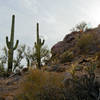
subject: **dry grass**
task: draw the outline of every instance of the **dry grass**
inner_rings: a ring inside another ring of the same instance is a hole
[[[30,71],[30,74],[25,78],[24,82],[22,82],[20,91],[18,95],[18,100],[40,100],[41,97],[41,100],[47,100],[46,98],[50,99],[51,100],[55,100],[55,98],[59,100],[61,100],[62,96],[63,95],[59,95],[59,93],[62,94],[59,92],[62,92],[63,85],[62,83],[64,79],[64,76],[58,73],[50,72],[44,72],[40,70],[35,70],[37,69]]]
[[[95,49],[95,46],[97,46],[98,42],[98,38],[95,34],[91,34],[89,33],[87,34],[82,34],[82,36],[78,39],[77,40],[77,46],[80,50],[80,53],[87,54],[93,49]],[[96,48],[97,48],[98,47],[96,47]]]

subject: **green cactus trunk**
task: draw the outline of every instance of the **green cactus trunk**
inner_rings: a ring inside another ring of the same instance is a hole
[[[41,40],[39,36],[39,23],[37,23],[37,42],[35,42],[36,55],[37,62],[37,66],[40,70],[41,68],[41,52],[40,54],[41,50],[42,46],[43,46],[45,41],[43,39],[42,43]]]
[[[9,41],[7,36],[6,38],[6,43],[8,50],[8,72],[12,72],[13,64],[13,59],[14,49],[15,51],[18,45],[19,41],[17,39],[15,46],[14,45],[14,33],[15,19],[15,15],[12,16],[12,21],[11,32],[10,41]]]

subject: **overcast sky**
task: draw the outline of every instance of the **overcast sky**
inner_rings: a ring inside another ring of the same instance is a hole
[[[0,0],[0,45],[3,46],[4,46],[5,42],[5,39],[6,35],[10,36],[11,24],[11,18],[12,14],[15,14],[16,16],[15,35],[15,40],[19,38],[20,44],[25,44],[33,47],[36,36],[36,22],[39,22],[40,24],[40,36],[46,40],[45,44],[48,45],[49,48],[57,42],[63,39],[65,35],[69,33],[71,28],[73,27],[77,24],[83,21],[85,21],[91,25],[92,26],[98,26],[96,25],[100,24],[100,0]]]

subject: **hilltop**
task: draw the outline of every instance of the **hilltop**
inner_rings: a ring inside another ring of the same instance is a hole
[[[51,49],[52,57],[48,60],[46,65],[42,66],[42,68],[40,69],[32,69],[32,67],[29,71],[26,67],[27,71],[25,73],[21,72],[14,74],[16,73],[11,74],[9,77],[3,78],[5,77],[0,77],[0,100],[24,100],[28,98],[28,100],[32,100],[33,97],[36,97],[36,100],[41,97],[41,100],[47,100],[46,98],[48,98],[48,100],[57,100],[62,100],[62,98],[65,100],[64,98],[68,98],[68,100],[72,100],[78,97],[79,96],[85,100],[84,98],[89,98],[88,100],[98,100],[100,92],[99,90],[100,86],[100,26],[97,26],[99,27],[84,30],[76,31],[74,31],[69,34],[65,35],[64,39],[55,44]],[[42,92],[38,93],[40,92],[38,91],[44,91]],[[78,99],[81,100],[83,99]]]
[[[54,45],[51,49],[52,56],[50,60],[51,62],[51,64],[60,66],[60,65],[62,66],[63,65],[67,67],[65,69],[72,65],[73,64],[77,66],[77,65],[80,66],[87,65],[89,62],[89,64],[95,62],[99,69],[99,63],[100,57],[99,59],[100,53],[100,24],[99,26],[95,28],[87,29],[84,31],[74,31],[69,34],[65,35],[64,39],[61,41],[60,41]],[[59,69],[59,67],[54,68],[57,69]],[[60,68],[61,70],[61,67]],[[63,70],[63,67],[62,68]]]

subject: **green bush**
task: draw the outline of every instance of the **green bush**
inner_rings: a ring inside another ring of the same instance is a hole
[[[76,80],[74,79],[66,79],[64,83],[66,88],[66,91],[67,99],[64,100],[98,100],[99,92],[98,94],[99,87],[100,86],[96,84],[94,80],[95,80],[95,74],[91,74],[91,76],[85,75],[83,75]]]
[[[74,56],[73,57],[73,52],[69,51],[65,51],[60,57],[60,62],[63,63],[70,62],[72,60]]]
[[[100,52],[97,52],[95,55],[95,60],[97,64],[97,68],[100,68]]]
[[[7,76],[7,72],[4,67],[2,63],[0,63],[0,77],[6,77]]]
[[[90,33],[86,34],[82,34],[82,36],[77,39],[77,44],[76,45],[79,49],[81,54],[82,53],[85,54],[89,53],[89,52],[94,50],[94,52],[97,47],[98,41],[96,34],[95,36],[95,34],[91,34]]]

